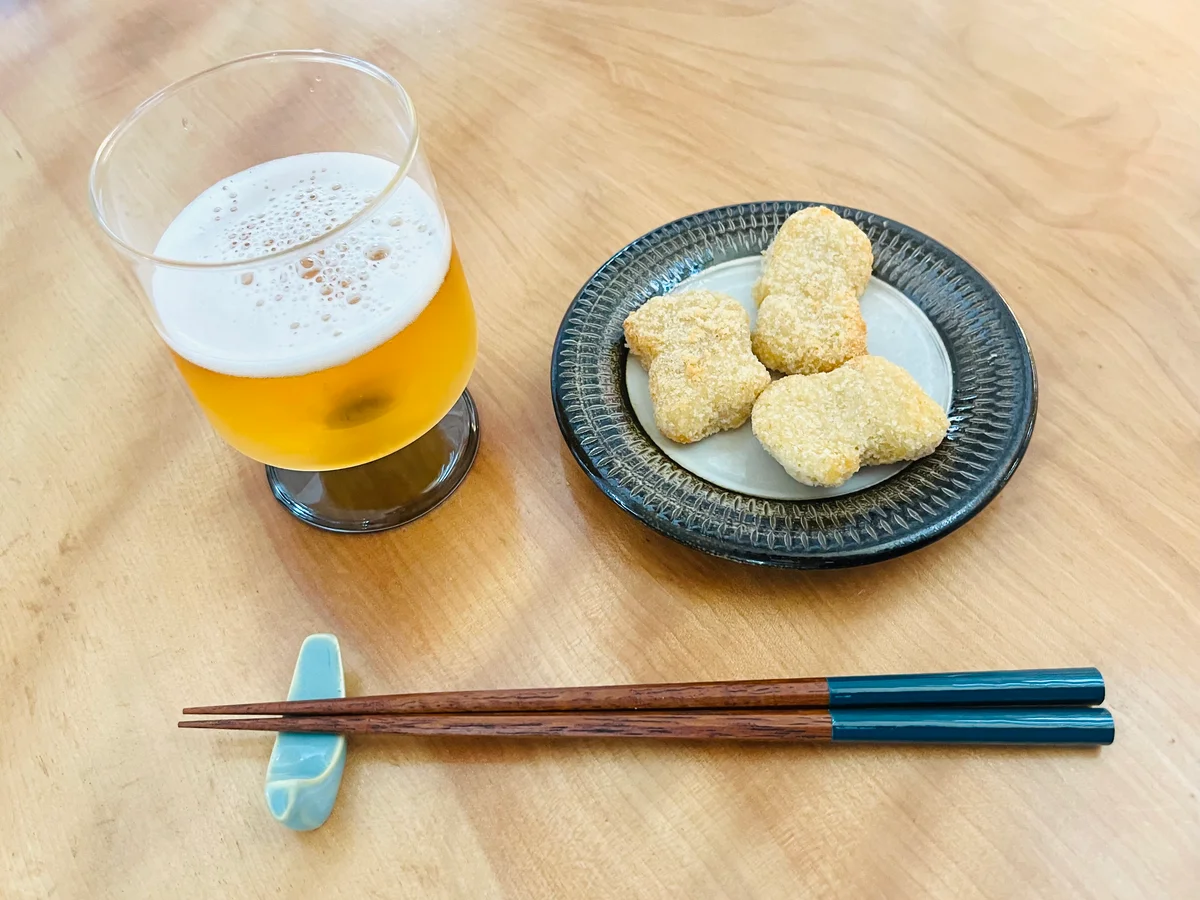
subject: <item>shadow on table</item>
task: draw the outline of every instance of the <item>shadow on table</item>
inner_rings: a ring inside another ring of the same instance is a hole
[[[569,488],[582,522],[600,553],[622,557],[631,567],[643,569],[660,583],[673,585],[695,597],[715,600],[730,598],[751,604],[785,596],[790,603],[836,599],[843,614],[853,615],[856,608],[900,598],[900,589],[953,553],[964,532],[958,530],[933,545],[895,559],[854,568],[821,570],[790,570],[741,563],[711,556],[668,539],[622,510],[594,485],[565,448],[560,451]]]
[[[651,738],[607,738],[447,737],[396,735],[353,735],[348,742],[350,758],[360,763],[473,765],[498,765],[523,764],[558,757],[618,762],[632,754],[641,757],[652,752],[662,759],[677,757],[682,764],[701,758],[714,764],[736,760],[739,766],[795,757],[810,758],[809,753],[834,754],[839,760],[860,761],[885,757],[897,761],[986,759],[989,763],[1020,759],[1072,758],[1077,759],[1100,757],[1102,747],[1034,746],[929,745],[730,741],[666,740]]]
[[[485,443],[463,485],[433,512],[403,527],[375,534],[345,535],[325,532],[294,519],[273,499],[260,466],[248,467],[241,477],[243,490],[275,552],[319,618],[320,627],[338,633],[349,645],[364,649],[385,639],[396,653],[422,653],[445,638],[478,601],[478,593],[455,589],[465,567],[503,570],[507,546],[492,536],[516,532],[518,516],[510,474],[503,466],[502,456]],[[352,694],[357,686],[347,684]]]

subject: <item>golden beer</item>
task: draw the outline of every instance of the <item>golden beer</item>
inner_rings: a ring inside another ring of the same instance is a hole
[[[302,375],[258,378],[227,375],[201,367],[174,352],[175,362],[210,421],[225,440],[248,457],[279,467],[302,470],[327,470],[353,466],[381,458],[419,438],[447,413],[466,387],[476,356],[476,323],[471,298],[458,256],[454,251],[445,281],[417,319],[385,343],[345,364]]]
[[[309,471],[351,468],[387,456],[424,434],[445,416],[465,389],[476,357],[476,327],[470,294],[440,206],[427,191],[409,178],[396,185],[397,165],[372,156],[329,151],[273,160],[223,179],[196,198],[171,222],[159,243],[159,254],[247,265],[241,272],[165,271],[157,273],[150,288],[163,334],[194,396],[218,432],[241,453],[278,468]],[[349,229],[323,241],[323,231],[367,208],[379,198],[384,202]],[[257,254],[298,245],[305,253],[263,264]]]

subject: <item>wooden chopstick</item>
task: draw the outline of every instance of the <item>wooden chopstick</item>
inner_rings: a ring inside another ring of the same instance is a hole
[[[189,715],[370,715],[442,713],[699,709],[838,708],[888,706],[1051,705],[1090,705],[1104,701],[1104,681],[1095,668],[1072,668],[929,674],[818,677],[784,679],[463,691],[377,695],[323,700],[285,701],[189,707],[182,712]]]
[[[182,721],[179,727],[190,728],[354,734],[375,733],[440,736],[581,737],[623,737],[698,740],[953,744],[1012,744],[1095,745],[1112,743],[1114,727],[1109,711],[1093,707],[1002,708],[941,708],[856,709],[797,712],[634,712],[464,713],[336,716]]]

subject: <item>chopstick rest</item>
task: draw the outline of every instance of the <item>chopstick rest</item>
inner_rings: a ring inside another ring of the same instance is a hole
[[[277,735],[268,765],[264,792],[267,806],[272,816],[284,826],[297,831],[313,830],[323,824],[331,814],[341,783],[346,754],[346,740],[344,735],[284,732]],[[345,697],[345,683],[340,649],[336,636],[329,634],[312,634],[305,639],[300,648],[287,700],[313,700]]]

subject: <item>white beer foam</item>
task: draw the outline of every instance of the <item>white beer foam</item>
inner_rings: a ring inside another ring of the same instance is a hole
[[[371,217],[293,261],[267,263],[220,271],[158,267],[153,275],[151,292],[163,337],[176,352],[199,366],[230,375],[268,377],[305,374],[348,362],[390,339],[419,316],[445,280],[451,253],[450,231],[436,202],[411,178],[406,178]],[[377,197],[397,173],[397,165],[375,156],[342,152],[322,152],[274,159],[221,180],[192,201],[170,224],[155,247],[158,257],[186,262],[237,262],[296,246],[335,228]]]

